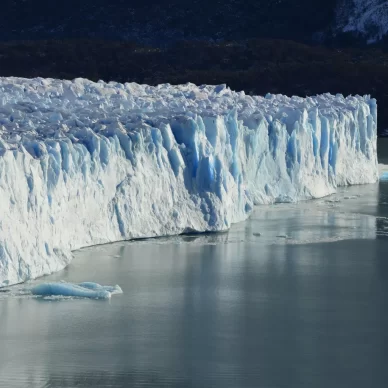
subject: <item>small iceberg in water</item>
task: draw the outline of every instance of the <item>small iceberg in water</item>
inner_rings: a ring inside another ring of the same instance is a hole
[[[97,283],[87,282],[76,284],[65,282],[54,282],[50,283],[46,283],[40,284],[32,288],[31,292],[33,295],[46,297],[47,296],[52,296],[75,297],[81,298],[102,299],[110,299],[112,295],[117,294],[121,294],[122,290],[119,285],[113,286],[103,286]]]

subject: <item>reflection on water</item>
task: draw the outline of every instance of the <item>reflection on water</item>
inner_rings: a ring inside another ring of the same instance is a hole
[[[257,387],[283,388],[386,387],[388,347],[386,342],[388,281],[386,223],[388,185],[382,184],[344,189],[333,197],[294,205],[280,205],[259,208],[249,221],[236,225],[227,233],[176,237],[115,244],[80,250],[68,269],[42,280],[94,281],[103,284],[120,284],[125,294],[113,297],[111,301],[67,300],[53,302],[13,295],[26,285],[12,288],[10,294],[0,295],[0,386],[9,387]]]

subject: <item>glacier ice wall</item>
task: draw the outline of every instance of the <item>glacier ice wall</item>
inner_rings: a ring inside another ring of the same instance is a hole
[[[62,269],[70,262],[72,250],[86,246],[134,238],[177,234],[189,231],[219,231],[247,218],[255,205],[308,199],[332,194],[338,186],[373,182],[377,180],[376,132],[377,110],[376,101],[368,96],[323,95],[304,99],[278,95],[250,96],[232,91],[224,85],[198,87],[192,84],[173,86],[166,84],[153,87],[145,85],[93,82],[82,79],[71,81],[43,79],[0,78],[0,287],[20,282]]]

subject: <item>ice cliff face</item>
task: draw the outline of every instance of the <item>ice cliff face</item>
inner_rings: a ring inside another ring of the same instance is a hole
[[[136,84],[96,83],[81,79],[70,81],[43,79],[0,78],[0,286],[12,284],[62,269],[71,260],[71,250],[86,246],[134,238],[177,234],[188,231],[219,231],[247,218],[255,205],[320,197],[335,192],[337,186],[377,181],[376,134],[377,109],[375,100],[368,97],[349,97],[325,95],[305,99],[278,95],[252,96],[233,92],[225,86],[161,85],[154,87]]]

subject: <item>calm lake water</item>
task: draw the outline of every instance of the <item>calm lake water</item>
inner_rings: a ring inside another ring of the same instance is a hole
[[[228,233],[178,237],[113,244],[80,250],[68,269],[32,283],[60,280],[76,282],[93,281],[106,285],[120,284],[124,292],[108,301],[84,300],[42,300],[19,294],[21,289],[32,284],[15,287],[8,293],[0,293],[0,387],[136,387],[303,388],[388,387],[388,182],[379,184],[342,189],[334,196],[306,203],[259,207],[248,222],[234,225]],[[381,162],[388,162],[388,143],[380,142]]]

